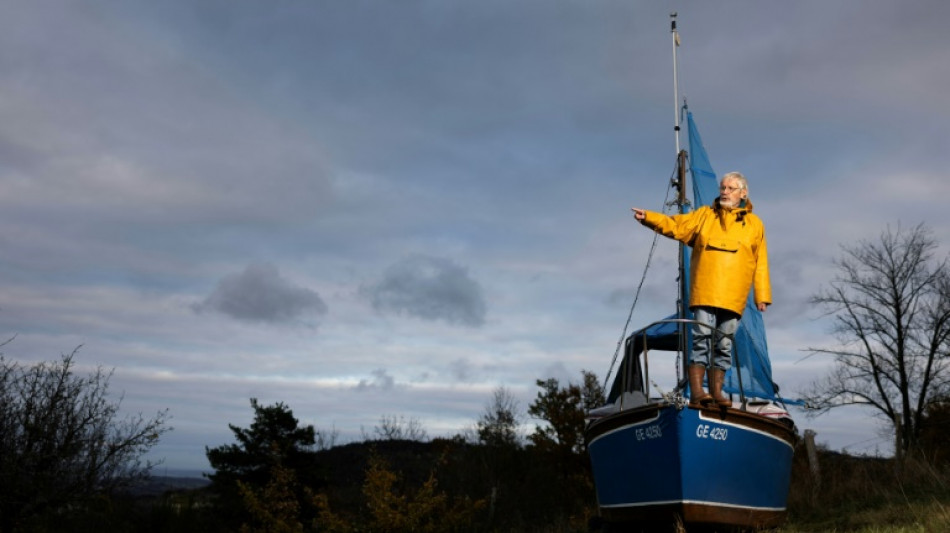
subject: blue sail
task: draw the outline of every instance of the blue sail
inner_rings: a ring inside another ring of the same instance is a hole
[[[731,370],[726,374],[724,390],[731,393],[739,393],[741,380],[741,387],[745,395],[774,400],[779,400],[777,387],[773,382],[763,319],[755,304],[753,292],[751,290],[735,337],[734,352],[734,363]],[[691,112],[687,112],[687,119],[690,161],[689,166],[692,177],[693,206],[711,205],[718,194],[718,180],[710,162]],[[689,260],[689,248],[685,260]],[[688,276],[689,269],[687,262],[686,272]]]

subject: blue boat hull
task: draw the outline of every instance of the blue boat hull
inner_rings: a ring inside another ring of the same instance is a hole
[[[777,421],[735,409],[704,408],[699,409],[653,404],[616,413],[592,422],[587,431],[588,448],[601,515],[609,522],[665,521],[676,517],[686,523],[724,524],[745,527],[771,527],[784,521],[794,446],[796,436],[794,430]]]

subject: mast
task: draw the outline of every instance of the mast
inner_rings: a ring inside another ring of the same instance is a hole
[[[677,49],[680,43],[679,35],[677,29],[677,11],[670,14],[671,20],[671,32],[673,43],[673,68],[674,124],[675,145],[677,155],[680,151],[680,116],[678,98],[678,74]]]
[[[677,25],[677,12],[671,12],[671,30],[673,51],[673,81],[674,103],[674,123],[675,143],[677,158],[677,173],[674,184],[677,188],[677,204],[679,214],[685,213],[688,202],[686,196],[686,177],[687,151],[680,148],[681,120],[681,115],[679,107],[678,67],[677,54],[680,41]],[[679,244],[677,317],[681,319],[687,318],[687,278],[685,269],[686,255],[686,247],[683,243]],[[683,375],[685,376],[687,364],[688,342],[688,328],[685,323],[681,323],[679,329],[679,344],[682,357]]]

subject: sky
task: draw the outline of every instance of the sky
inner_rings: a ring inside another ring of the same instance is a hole
[[[498,387],[508,388],[524,410],[537,395],[537,379],[579,380],[582,369],[606,377],[654,237],[631,218],[630,206],[663,211],[675,158],[671,12],[679,12],[679,94],[694,114],[714,169],[745,173],[756,210],[766,224],[774,303],[765,316],[775,381],[789,397],[829,372],[831,361],[809,356],[808,347],[835,345],[830,322],[808,299],[834,278],[842,246],[876,238],[889,227],[927,225],[939,243],[938,257],[948,253],[950,187],[946,88],[950,86],[950,4],[941,0],[740,1],[568,0],[243,1],[225,0],[8,0],[0,6],[0,335],[15,338],[1,350],[6,358],[25,364],[54,360],[76,349],[77,372],[112,368],[110,390],[128,416],[168,410],[172,429],[148,455],[168,469],[208,469],[204,449],[234,442],[228,424],[247,427],[254,418],[249,399],[288,405],[298,419],[344,443],[372,434],[384,416],[418,421],[431,438],[471,429]],[[888,453],[892,440],[869,413],[850,408],[813,418],[793,410],[799,429],[813,429],[822,445],[854,453]],[[632,328],[674,312],[676,244],[660,240],[631,319]]]

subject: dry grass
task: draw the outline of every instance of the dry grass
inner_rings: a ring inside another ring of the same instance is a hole
[[[822,451],[819,456],[820,476],[814,477],[809,470],[804,453],[797,453],[789,499],[789,523],[775,533],[875,533],[950,532],[950,471],[945,467],[936,467],[922,458],[911,457],[902,461],[869,457],[856,457]]]

